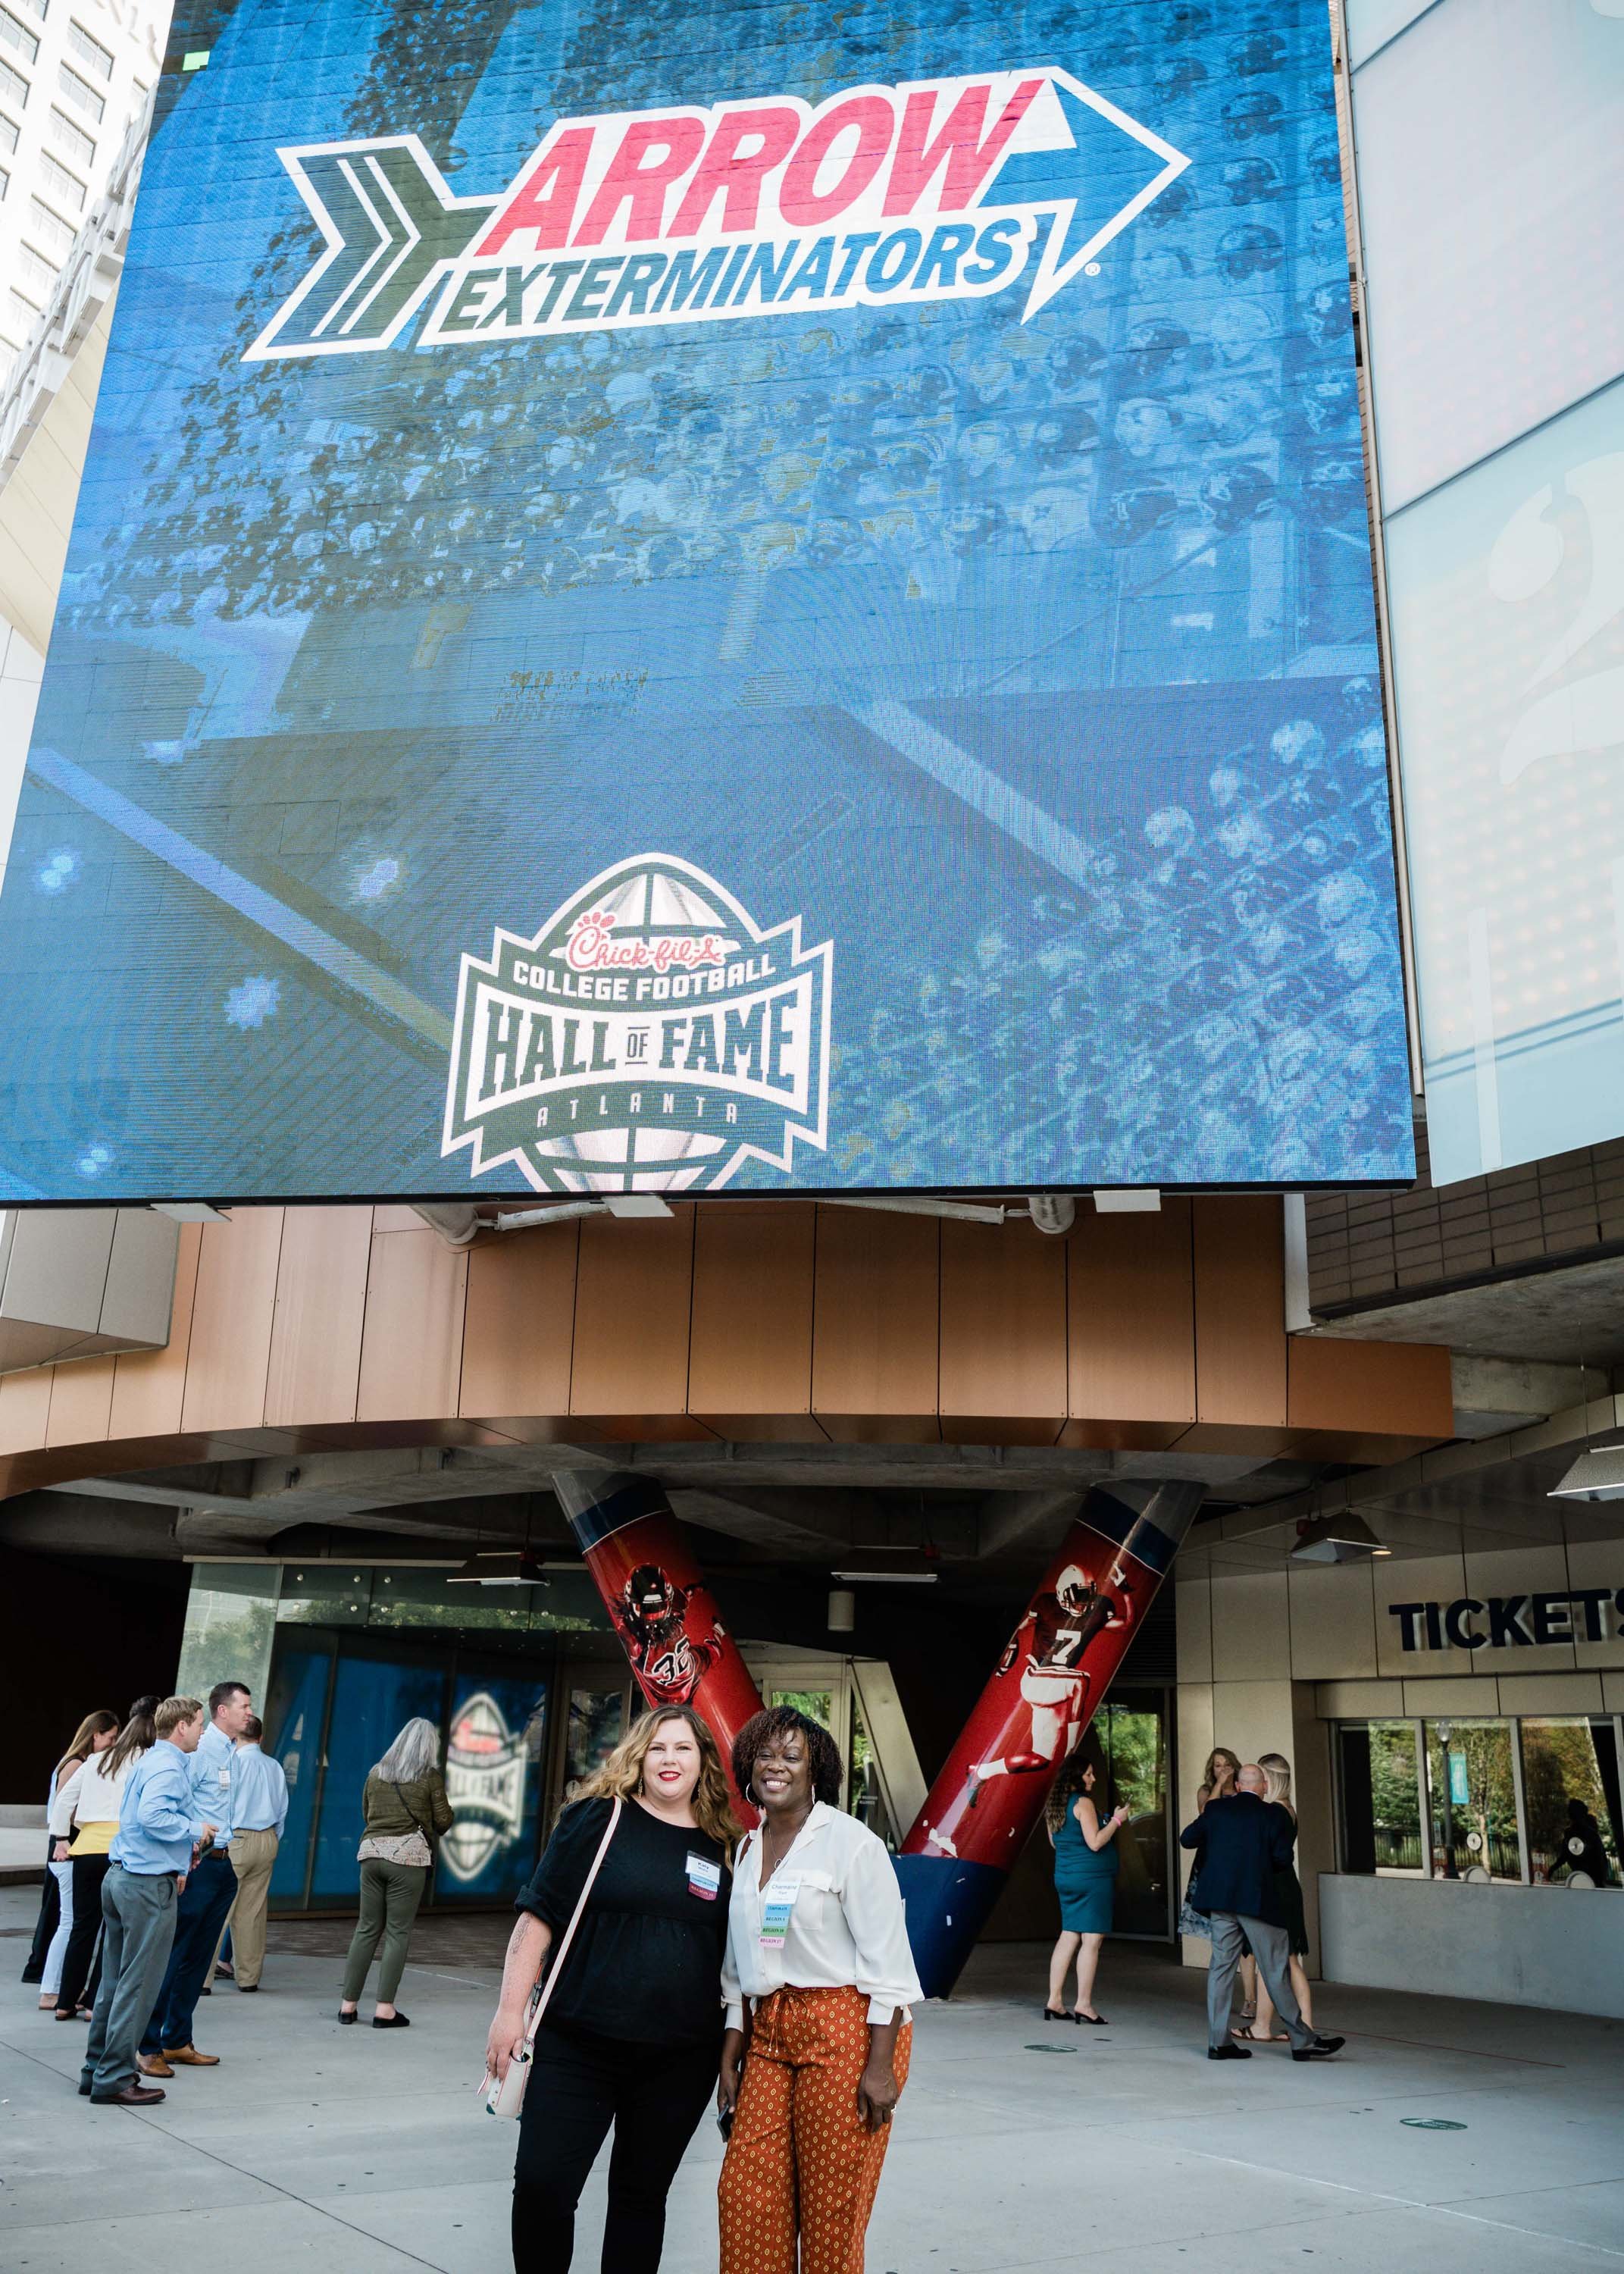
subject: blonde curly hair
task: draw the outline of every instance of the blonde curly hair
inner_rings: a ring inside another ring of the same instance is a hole
[[[646,1757],[658,1729],[668,1721],[681,1721],[692,1731],[700,1754],[700,1773],[691,1803],[696,1827],[722,1849],[730,1861],[740,1831],[718,1743],[702,1718],[689,1706],[676,1704],[644,1711],[598,1771],[583,1780],[570,1796],[573,1802],[605,1796],[632,1800],[642,1791]]]

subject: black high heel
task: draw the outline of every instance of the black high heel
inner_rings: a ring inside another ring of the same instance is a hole
[[[1077,2018],[1074,2014],[1064,2009],[1054,2009],[1046,2006],[1042,2010],[1042,2018],[1049,2022],[1071,2022]]]
[[[1106,2017],[1096,2014],[1086,2014],[1076,2009],[1071,2009],[1068,2017],[1079,2024],[1094,2026],[1109,2026]]]

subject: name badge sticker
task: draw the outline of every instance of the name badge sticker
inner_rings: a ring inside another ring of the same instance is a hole
[[[703,1900],[716,1901],[719,1894],[721,1877],[720,1865],[689,1850],[686,1861],[688,1893]]]
[[[801,1879],[778,1878],[773,1880],[764,1901],[759,1943],[765,1951],[782,1952],[791,1917],[801,1887]]]

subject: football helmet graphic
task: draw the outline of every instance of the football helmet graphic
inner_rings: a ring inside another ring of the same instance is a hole
[[[1079,1613],[1088,1606],[1094,1593],[1092,1584],[1078,1566],[1072,1564],[1066,1567],[1058,1578],[1055,1592],[1063,1608],[1069,1612]]]
[[[1284,257],[1284,246],[1278,231],[1256,222],[1241,225],[1223,232],[1215,249],[1216,262],[1222,273],[1232,282],[1240,282],[1255,275],[1267,273],[1279,267]]]
[[[1235,96],[1223,105],[1222,116],[1225,135],[1230,139],[1240,143],[1279,132],[1284,115],[1284,105],[1280,96],[1270,92],[1259,91]]]

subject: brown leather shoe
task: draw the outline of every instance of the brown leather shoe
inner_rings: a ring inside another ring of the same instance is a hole
[[[173,2076],[174,2071],[166,2059],[161,2055],[150,2056],[137,2052],[137,2067],[143,2076],[168,2079]]]
[[[220,2064],[220,2057],[204,2054],[191,2044],[177,2048],[166,2046],[163,2050],[163,2059],[178,2066],[216,2066]]]
[[[115,2105],[139,2107],[162,2102],[167,2097],[162,2089],[144,2088],[131,2080],[111,2093],[101,2094],[92,2093],[89,2097],[93,2105]]]

